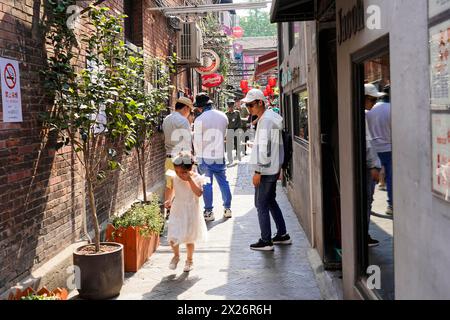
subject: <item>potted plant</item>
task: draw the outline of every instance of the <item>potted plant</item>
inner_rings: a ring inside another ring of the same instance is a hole
[[[68,291],[63,288],[57,288],[51,291],[44,287],[37,291],[30,287],[23,290],[17,289],[15,293],[10,293],[8,300],[68,300]]]
[[[119,161],[120,156],[125,149],[131,150],[136,140],[134,125],[136,104],[132,98],[127,95],[129,68],[129,58],[123,39],[123,16],[108,14],[108,8],[97,8],[92,5],[87,13],[92,32],[82,36],[81,42],[86,48],[86,67],[77,73],[72,60],[73,54],[74,36],[65,24],[64,18],[70,1],[48,1],[49,10],[53,15],[53,23],[47,32],[47,42],[53,44],[53,54],[48,60],[48,69],[45,73],[47,89],[53,93],[55,102],[52,110],[46,113],[44,119],[49,126],[60,138],[58,147],[67,146],[79,160],[70,162],[74,171],[82,176],[86,186],[91,220],[95,234],[93,242],[77,249],[73,255],[74,265],[80,268],[76,275],[80,297],[90,299],[104,299],[116,296],[120,293],[124,278],[123,247],[120,243],[100,243],[100,228],[97,216],[96,200],[94,191],[99,182],[106,178],[108,172],[121,168]]]
[[[149,202],[142,202],[134,204],[130,209],[121,216],[115,217],[107,227],[106,232],[106,237],[107,241],[114,241],[122,244],[124,249],[125,272],[137,272],[140,268],[156,250],[159,245],[159,235],[160,231],[163,226],[163,218],[161,214],[161,210],[158,196],[154,193]]]

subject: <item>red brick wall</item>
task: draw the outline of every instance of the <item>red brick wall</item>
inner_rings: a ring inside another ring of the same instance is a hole
[[[44,10],[40,6],[41,1],[27,0],[20,1],[0,0],[0,56],[20,60],[20,66],[23,122],[16,124],[2,122],[3,116],[0,111],[0,294],[23,278],[27,277],[32,270],[40,266],[70,244],[79,239],[81,233],[84,184],[77,172],[72,170],[70,164],[77,162],[76,156],[71,153],[69,148],[63,149],[60,156],[50,147],[51,143],[42,138],[42,129],[39,124],[38,114],[50,105],[46,97],[39,71],[45,68],[46,58],[45,40],[40,27]],[[111,176],[96,190],[100,218],[103,222],[111,215],[129,206],[141,193],[141,186],[135,154],[123,158],[124,172],[117,172]],[[175,34],[168,30],[166,19],[159,13],[153,13],[157,22],[150,22],[147,12],[142,14],[144,49],[148,53],[166,56],[168,52],[169,40],[175,41]],[[164,148],[162,134],[157,134],[154,139],[147,170],[148,176],[147,183],[149,189],[163,179],[164,165]],[[117,10],[122,11],[123,0],[109,0],[104,3]],[[86,25],[82,24],[80,33],[89,32]],[[77,63],[82,67],[85,63],[82,57]]]

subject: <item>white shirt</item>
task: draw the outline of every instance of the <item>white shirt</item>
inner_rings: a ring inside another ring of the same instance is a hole
[[[216,110],[208,110],[201,114],[194,122],[194,148],[197,158],[216,160],[223,161],[225,152],[224,147],[224,142],[228,125],[228,118],[223,112]]]
[[[165,143],[166,153],[168,155],[176,156],[179,152],[184,151],[192,152],[192,138],[191,127],[188,120],[178,112],[175,111],[171,114],[167,116],[164,120],[162,125],[165,139]]]
[[[373,147],[377,153],[392,152],[391,127],[391,107],[390,103],[383,102],[379,102],[369,111],[366,112],[366,117],[369,130],[372,140],[371,142]]]
[[[261,172],[262,175],[275,175],[279,173],[284,160],[284,152],[282,134],[281,130],[283,129],[283,118],[279,115],[271,110],[266,110],[258,122],[250,161],[256,171]]]

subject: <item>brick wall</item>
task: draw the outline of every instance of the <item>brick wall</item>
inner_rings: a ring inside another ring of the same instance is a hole
[[[77,163],[76,157],[67,147],[57,154],[52,148],[53,141],[43,139],[43,133],[38,120],[39,113],[49,106],[50,101],[46,98],[39,71],[45,68],[47,55],[41,26],[44,14],[40,0],[0,0],[0,57],[19,59],[20,65],[23,122],[15,124],[1,122],[4,116],[0,113],[0,294],[29,274],[34,269],[40,266],[70,244],[79,239],[82,231],[82,209],[85,203],[84,192],[84,184],[77,171],[71,169],[71,164]],[[123,157],[124,172],[117,172],[96,189],[100,219],[104,221],[109,216],[129,206],[142,193],[136,158],[134,154]],[[147,54],[167,56],[170,41],[175,41],[175,33],[169,30],[165,19],[160,13],[152,12],[155,22],[148,18],[148,11],[142,13],[143,35],[143,46]],[[158,133],[153,140],[151,154],[147,169],[147,184],[149,189],[163,179],[164,148],[162,135]],[[104,4],[121,12],[123,8],[123,0],[108,0]],[[82,23],[80,33],[89,32],[88,27]],[[86,62],[80,59],[77,64],[82,67]]]

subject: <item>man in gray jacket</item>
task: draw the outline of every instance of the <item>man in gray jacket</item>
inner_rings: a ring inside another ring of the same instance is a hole
[[[266,110],[265,97],[262,91],[257,89],[251,89],[243,100],[251,114],[258,117],[258,123],[250,161],[254,168],[253,183],[255,187],[255,205],[257,209],[259,222],[261,233],[261,237],[258,242],[250,245],[251,250],[266,251],[270,251],[274,250],[274,244],[285,245],[291,244],[292,240],[287,232],[284,218],[281,210],[276,200],[276,192],[277,182],[280,176],[282,166],[284,159],[284,154],[282,134],[283,122],[282,117],[271,110]],[[272,238],[271,229],[270,214],[274,220],[277,228],[277,234]]]

